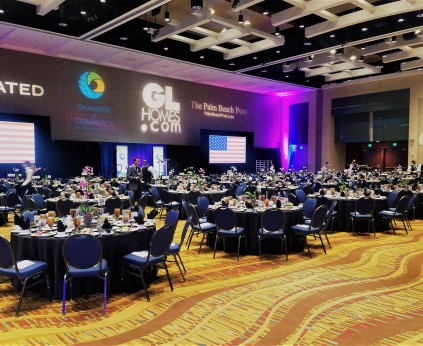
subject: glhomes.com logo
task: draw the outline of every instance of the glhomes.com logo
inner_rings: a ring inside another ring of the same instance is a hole
[[[100,75],[94,72],[85,72],[80,76],[79,83],[79,87],[82,94],[86,97],[90,99],[96,99],[100,98],[103,94],[105,90],[105,85]]]

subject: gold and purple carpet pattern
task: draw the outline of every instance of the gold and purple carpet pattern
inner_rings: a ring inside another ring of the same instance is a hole
[[[170,271],[173,279],[174,291],[170,291],[164,272],[159,272],[159,279],[150,285],[151,301],[147,303],[143,291],[110,296],[108,303],[108,312],[102,315],[102,294],[91,295],[88,299],[80,297],[68,302],[66,317],[61,316],[61,301],[50,302],[30,293],[24,302],[20,318],[14,318],[14,311],[18,296],[8,283],[0,285],[0,344],[39,345],[87,344],[112,345],[116,344],[139,345],[368,345],[412,345],[423,344],[423,221],[415,221],[408,237],[400,230],[395,237],[391,232],[378,233],[376,239],[367,235],[353,236],[349,233],[329,234],[332,245],[326,256],[316,240],[312,247],[313,257],[309,258],[307,254],[291,254],[287,263],[284,257],[265,256],[261,262],[256,256],[241,256],[239,263],[235,255],[218,252],[215,260],[207,247],[197,255],[199,241],[195,237],[189,251],[184,245],[181,255],[187,269],[186,282],[183,282],[175,264],[170,264]],[[0,231],[7,236],[10,229],[3,226]],[[174,239],[179,239],[182,221]]]

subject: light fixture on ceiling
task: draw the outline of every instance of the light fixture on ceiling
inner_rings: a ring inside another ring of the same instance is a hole
[[[335,34],[332,34],[331,33],[330,38],[334,38],[335,36]]]
[[[423,14],[420,10],[419,13],[415,16],[418,18],[423,18]]]
[[[280,31],[279,26],[277,26],[274,34],[276,36],[280,36]]]
[[[267,16],[269,14],[268,7],[266,4],[263,6],[262,14]]]
[[[402,16],[398,18],[398,22],[404,22],[404,18]]]
[[[170,22],[171,21],[170,14],[168,10],[167,4],[166,4],[165,19],[166,22]]]
[[[396,43],[396,36],[392,36],[392,40],[391,41],[392,43]]]
[[[240,11],[238,18],[238,22],[239,24],[243,24],[244,22],[244,18],[241,12]]]
[[[69,25],[65,22],[59,22],[58,25],[62,27],[66,27]]]
[[[100,0],[101,3],[106,3],[106,0]]]
[[[124,35],[120,37],[120,40],[123,41],[127,41],[128,39],[128,37]]]
[[[191,9],[194,10],[199,10],[203,9],[203,0],[191,0]]]
[[[302,20],[299,24],[299,28],[301,28],[301,29],[305,28],[304,20],[303,22]]]
[[[4,14],[4,10],[0,9],[0,14]]]
[[[164,47],[165,52],[166,51],[170,50],[169,49],[167,45]]]
[[[354,61],[357,60],[357,56],[353,54],[353,55],[350,56],[350,60]]]
[[[239,2],[239,0],[233,0],[233,2],[231,6],[233,10],[235,10]]]
[[[366,31],[369,29],[366,27],[362,27],[361,31],[365,32]]]
[[[305,46],[311,46],[312,44],[312,43],[309,39],[305,38],[304,43]]]
[[[335,55],[337,51],[335,50],[337,49],[331,49],[330,52],[331,55]]]
[[[82,10],[80,12],[81,15],[86,15],[87,14],[86,11]]]
[[[417,35],[421,34],[422,31],[420,29],[416,29],[414,33]]]

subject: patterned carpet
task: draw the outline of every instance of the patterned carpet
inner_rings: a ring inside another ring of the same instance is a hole
[[[60,301],[50,302],[30,293],[24,303],[21,317],[14,318],[17,295],[8,283],[0,285],[0,344],[39,345],[87,344],[110,345],[120,344],[135,345],[254,345],[410,345],[423,344],[423,278],[422,274],[423,252],[423,220],[412,222],[413,230],[407,237],[401,230],[396,237],[390,233],[378,233],[376,239],[367,235],[353,236],[349,233],[337,233],[329,235],[333,247],[326,256],[318,243],[311,248],[314,255],[311,259],[304,253],[290,255],[288,263],[283,257],[267,256],[260,262],[257,256],[242,256],[237,263],[235,255],[218,252],[214,260],[208,247],[198,256],[198,241],[195,237],[191,250],[183,249],[182,256],[188,272],[184,283],[175,265],[170,265],[175,291],[170,291],[164,272],[159,272],[159,279],[151,284],[151,302],[147,302],[142,292],[113,295],[109,298],[107,315],[102,315],[102,295],[98,294],[68,302],[66,316],[62,318]],[[175,238],[178,239],[184,222],[180,222]],[[0,232],[6,235],[11,231],[2,225]]]

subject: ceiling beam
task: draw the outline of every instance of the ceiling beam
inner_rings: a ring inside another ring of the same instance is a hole
[[[396,42],[391,42],[387,41],[368,46],[363,50],[362,51],[362,55],[365,56],[383,52],[386,51],[396,49],[401,49],[401,47],[407,46],[411,46],[421,44],[423,43],[423,37],[421,36],[417,36],[416,38],[409,40],[405,40],[401,37],[396,36]]]
[[[222,32],[221,32],[216,35],[205,37],[202,39],[196,40],[195,43],[190,46],[191,51],[195,52],[204,49],[209,48],[212,46],[231,41],[231,40],[236,39],[242,37],[246,35],[246,33],[236,28],[232,28]]]
[[[373,13],[376,7],[368,2],[369,1],[363,0],[351,0],[351,3],[358,7],[362,8],[361,9],[370,13]]]
[[[410,70],[418,68],[422,68],[423,66],[423,59],[419,59],[411,61],[401,63],[400,67],[402,71]]]
[[[350,0],[330,0],[332,1],[324,0],[311,0],[304,5],[300,7],[294,6],[290,8],[274,14],[271,17],[272,25],[276,26],[281,25],[312,14],[319,15],[318,11],[319,12],[334,7],[349,3],[352,1]]]
[[[328,32],[340,29],[372,20],[378,19],[396,14],[400,14],[419,10],[423,10],[423,0],[416,0],[414,4],[404,0],[400,0],[395,2],[377,6],[375,8],[371,13],[365,10],[356,11],[339,17],[338,22],[331,22],[327,21],[310,26],[305,29],[305,36],[308,38],[314,37]]]
[[[241,0],[236,4],[235,8],[232,8],[232,11],[239,11],[244,10],[265,0]],[[231,4],[228,5],[231,6]],[[232,2],[233,4],[233,1]]]
[[[36,11],[37,15],[39,15],[44,16],[45,15],[51,11],[56,9],[66,0],[17,0],[29,4],[37,6],[36,7]]]
[[[420,56],[423,54],[423,47],[419,47],[421,48],[412,49],[411,51],[404,51],[388,54],[382,58],[382,62],[384,63],[388,63],[400,60],[408,59]]]
[[[190,15],[184,19],[178,22],[174,25],[168,25],[160,29],[160,32],[154,37],[151,38],[152,42],[158,42],[165,39],[172,38],[172,36],[176,35],[194,28],[205,24],[211,22],[212,15],[210,10],[206,11],[198,12],[197,11],[198,15]]]

